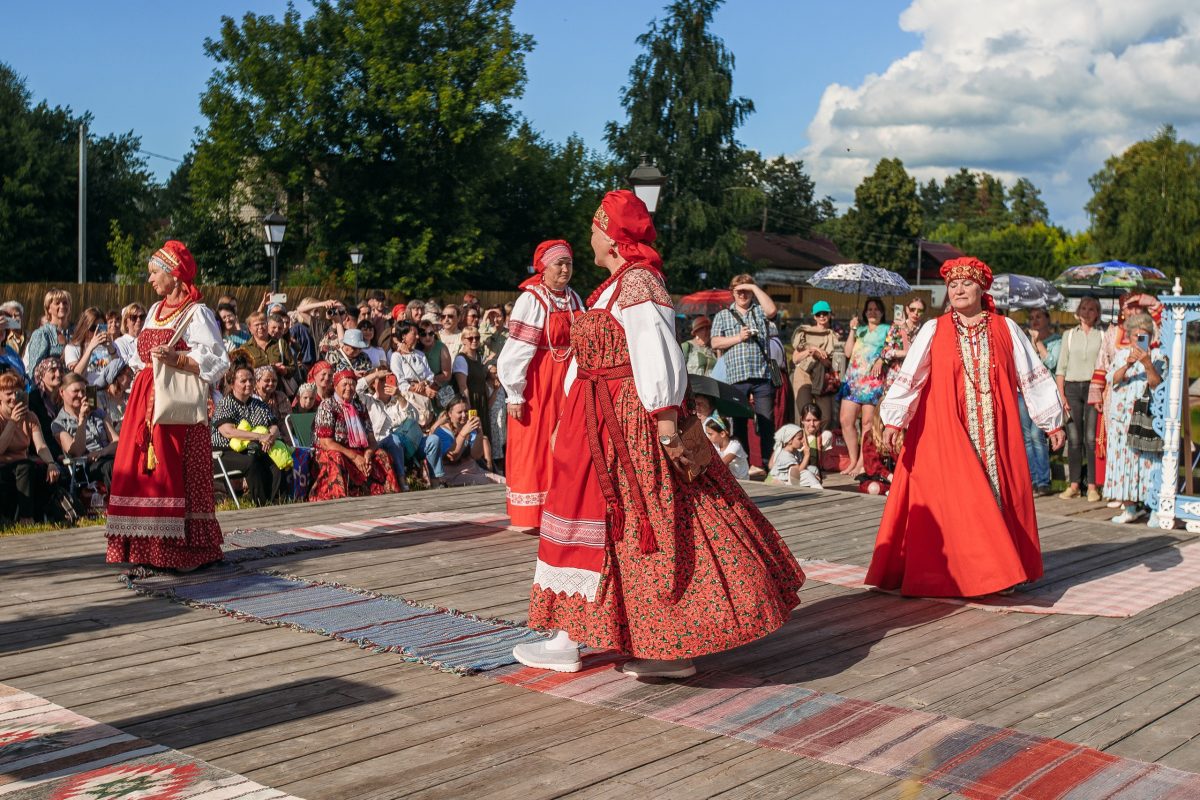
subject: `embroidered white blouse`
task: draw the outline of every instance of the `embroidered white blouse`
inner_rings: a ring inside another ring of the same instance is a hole
[[[664,287],[643,271],[635,271],[622,280],[607,287],[597,300],[594,308],[607,308],[625,332],[635,386],[643,406],[651,414],[682,406],[688,382],[684,356],[676,339],[674,310]],[[569,393],[577,373],[577,363],[573,358],[564,382]],[[614,296],[618,286],[625,286],[623,298],[618,301]]]
[[[1063,426],[1063,407],[1053,376],[1042,363],[1032,345],[1016,323],[1006,318],[1006,324],[1012,339],[1012,347],[1020,390],[1031,418],[1038,427],[1049,433]],[[910,345],[908,353],[899,369],[900,373],[879,405],[880,420],[886,425],[903,429],[907,427],[915,413],[921,390],[928,379],[931,365],[931,344],[937,326],[945,318],[934,318],[922,326]]]
[[[190,349],[188,356],[199,364],[199,377],[215,388],[228,369],[229,361],[221,335],[221,329],[215,314],[206,306],[201,304],[192,312],[186,328],[181,338],[187,343]],[[166,325],[160,324],[155,320],[161,301],[153,304],[147,313],[144,329],[171,327],[175,320],[169,318]],[[128,363],[136,373],[146,366],[135,347]]]
[[[514,305],[508,324],[509,336],[497,360],[497,374],[510,404],[520,404],[525,402],[524,394],[528,381],[527,371],[536,351],[545,344],[543,332],[548,318],[548,307],[554,307],[554,301],[549,297],[546,289],[535,285],[521,293]],[[584,311],[584,304],[574,290],[567,288],[567,309]]]

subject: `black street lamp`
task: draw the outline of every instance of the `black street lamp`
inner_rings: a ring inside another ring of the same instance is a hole
[[[651,214],[655,213],[660,197],[661,191],[667,180],[647,153],[642,155],[640,164],[630,174],[627,179],[637,197],[642,200]]]
[[[265,247],[267,255],[271,258],[271,287],[272,293],[278,293],[278,282],[277,259],[279,249],[283,240],[287,222],[286,218],[280,214],[276,206],[270,214],[265,215],[262,220],[265,236]]]
[[[355,302],[358,303],[359,267],[363,260],[363,254],[357,246],[350,251],[350,259],[354,268],[354,294]]]

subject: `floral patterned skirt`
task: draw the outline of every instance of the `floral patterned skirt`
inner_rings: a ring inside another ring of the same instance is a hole
[[[616,649],[640,658],[679,659],[723,651],[754,640],[780,628],[796,605],[805,576],[780,536],[750,500],[724,464],[717,458],[696,482],[684,485],[675,476],[657,440],[656,423],[641,405],[631,379],[607,384],[599,391],[613,391],[616,413],[634,465],[634,476],[627,475],[610,460],[625,520],[619,539],[607,534],[599,588],[591,602],[582,594],[532,586],[529,625],[540,628],[566,630],[573,639],[593,647]],[[586,446],[581,440],[566,444],[563,434],[578,424],[584,406],[575,390],[567,400],[554,454],[555,476],[547,502],[547,514],[556,509],[555,495],[601,497]],[[642,492],[658,549],[644,554],[640,543],[644,521],[636,517],[632,491]],[[549,550],[547,526],[544,519],[542,558]]]
[[[341,452],[317,448],[312,451],[313,475],[308,496],[308,501],[317,501],[373,495],[379,495],[399,492],[400,488],[389,455],[381,449],[374,451],[371,460],[369,473],[364,473]]]

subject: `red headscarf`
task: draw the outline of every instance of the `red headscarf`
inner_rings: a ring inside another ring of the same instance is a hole
[[[307,374],[307,382],[315,384],[317,377],[327,370],[332,370],[332,365],[328,362],[323,360],[315,363],[310,369]]]
[[[333,377],[333,384],[335,388],[343,379],[348,379],[353,382],[357,382],[357,376],[351,369],[344,369],[335,373]]]
[[[968,279],[981,286],[982,293],[982,305],[990,312],[996,312],[994,300],[986,291],[991,287],[993,280],[993,274],[989,266],[979,259],[970,256],[948,260],[940,267],[940,275],[947,284],[956,279]]]
[[[606,193],[593,218],[593,225],[616,243],[618,252],[627,262],[642,264],[665,280],[662,270],[662,258],[651,245],[657,236],[651,217],[645,205],[631,190],[619,190]]]
[[[201,298],[201,294],[194,284],[197,274],[197,265],[193,256],[184,244],[175,240],[168,240],[150,259],[150,263],[158,265],[162,270],[170,274],[183,286],[192,302],[198,302]]]
[[[519,285],[522,290],[543,282],[544,270],[557,259],[564,255],[573,258],[573,250],[567,240],[555,239],[541,242],[535,250],[532,263],[534,274]]]

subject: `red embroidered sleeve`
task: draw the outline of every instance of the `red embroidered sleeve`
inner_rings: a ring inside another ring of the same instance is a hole
[[[650,272],[644,269],[633,269],[622,277],[618,305],[623,309],[646,302],[654,302],[667,307],[672,307],[672,301],[662,282]]]

